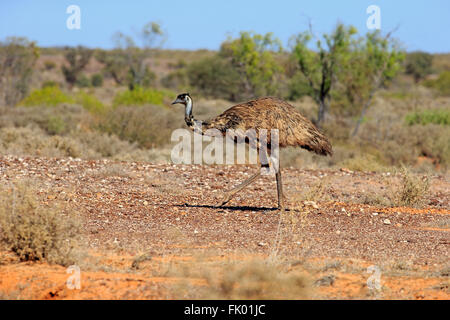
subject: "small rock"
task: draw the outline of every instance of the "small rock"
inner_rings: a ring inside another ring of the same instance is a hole
[[[377,216],[379,214],[377,212],[373,212],[372,214],[373,216]]]
[[[143,205],[146,206],[148,205],[148,201],[143,201]]]
[[[198,234],[199,232],[196,228],[194,231],[194,234]]]
[[[335,280],[336,279],[334,275],[327,275],[329,276],[325,276],[315,281],[314,285],[317,286],[331,286],[334,284]]]
[[[316,202],[312,201],[305,201],[304,204],[307,205],[311,206],[316,209],[320,208],[319,207]]]
[[[260,242],[259,241],[258,246],[262,246],[263,247],[267,245],[268,244],[264,242]]]
[[[391,223],[392,222],[388,219],[384,219],[386,220],[383,220],[383,223],[387,225],[390,225]]]

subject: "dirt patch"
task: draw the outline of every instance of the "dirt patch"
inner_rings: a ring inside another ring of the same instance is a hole
[[[257,168],[250,166],[204,166],[170,165],[99,160],[83,161],[78,159],[26,158],[3,156],[0,160],[0,179],[2,184],[9,184],[13,179],[32,178],[44,205],[51,206],[56,201],[63,202],[78,214],[83,223],[82,236],[89,244],[91,260],[81,267],[82,290],[69,290],[65,284],[69,275],[64,267],[39,263],[18,262],[5,250],[0,259],[0,297],[5,298],[62,299],[156,299],[200,297],[202,293],[201,288],[212,284],[205,275],[189,276],[180,271],[196,264],[210,270],[218,270],[218,275],[231,263],[239,263],[252,257],[277,267],[288,276],[297,271],[304,273],[311,282],[307,297],[333,299],[361,298],[366,299],[448,299],[448,261],[450,241],[448,223],[450,200],[450,184],[448,175],[430,176],[430,189],[423,208],[370,206],[362,200],[369,194],[386,192],[390,181],[397,182],[402,177],[380,173],[363,173],[338,170],[309,170],[283,169],[283,182],[289,210],[281,214],[276,208],[276,185],[273,177],[264,176],[237,196],[225,207],[216,209],[215,204],[221,199],[223,190],[231,188],[253,173]],[[375,291],[367,286],[367,281],[372,274],[366,271],[371,265],[380,269],[381,287]],[[313,187],[322,180],[326,182],[320,196],[315,199],[302,199],[301,193]]]

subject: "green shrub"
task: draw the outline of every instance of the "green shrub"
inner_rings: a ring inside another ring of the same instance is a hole
[[[91,80],[91,85],[94,87],[101,87],[103,84],[103,78],[102,74],[97,73],[97,74],[92,75]]]
[[[290,100],[296,100],[304,96],[311,95],[312,91],[305,77],[302,73],[298,72],[291,78],[288,85],[289,89],[288,98]]]
[[[117,94],[113,101],[113,106],[136,106],[149,104],[154,105],[163,105],[164,99],[167,95],[173,97],[176,95],[165,91],[153,89],[145,89],[141,87],[137,87],[133,90],[128,90]]]
[[[420,80],[424,78],[432,72],[432,68],[433,56],[429,53],[417,51],[418,52],[409,53],[406,58],[406,73],[412,75],[414,78],[415,82],[419,82]]]
[[[58,88],[60,87],[59,83],[55,81],[49,80],[50,81],[46,81],[42,83],[41,88],[52,87],[58,87]]]
[[[187,77],[188,75],[190,85],[196,89],[196,91],[205,96],[234,101],[240,100],[242,96],[241,94],[243,85],[243,82],[239,73],[231,64],[229,61],[218,56],[211,57],[208,57],[189,65],[187,69]]]
[[[47,127],[47,132],[52,135],[59,134],[63,134],[66,129],[66,124],[63,119],[59,116],[51,116],[48,118]]]
[[[426,110],[418,112],[411,113],[405,116],[405,120],[408,125],[420,124],[422,125],[431,124],[450,125],[450,110]]]
[[[91,81],[85,74],[81,74],[83,75],[78,76],[75,83],[76,85],[77,86],[81,88],[87,88],[91,86]]]
[[[74,100],[69,96],[62,92],[58,87],[53,86],[50,86],[32,91],[25,99],[20,102],[20,105],[27,106],[54,106],[66,103],[74,103]]]
[[[18,255],[22,261],[47,261],[51,263],[57,263],[66,266],[77,262],[77,254],[78,242],[80,234],[80,225],[74,215],[65,216],[61,205],[51,207],[43,206],[36,195],[38,191],[32,189],[32,181],[22,181],[14,183],[11,187],[1,187],[0,198],[0,216],[1,240],[6,243],[9,248]]]
[[[80,91],[80,92],[76,94],[75,99],[76,103],[82,105],[84,109],[94,114],[99,114],[104,112],[106,108],[104,104],[94,96],[90,94],[83,91]]]
[[[442,95],[446,96],[450,96],[450,71],[445,71],[440,74],[438,78],[434,80],[428,80],[424,82],[424,85],[428,87],[432,88],[439,92]]]
[[[189,81],[187,73],[185,69],[179,69],[170,73],[161,79],[161,82],[162,86],[175,90],[185,90],[189,83]]]
[[[56,67],[56,63],[52,61],[48,60],[47,59],[44,63],[44,69],[49,71],[50,70],[54,69]]]

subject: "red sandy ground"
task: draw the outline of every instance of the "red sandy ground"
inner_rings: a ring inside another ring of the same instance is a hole
[[[137,163],[122,163],[102,160],[90,161],[75,159],[25,158],[2,156],[0,160],[0,182],[4,185],[17,178],[32,178],[45,205],[51,206],[54,201],[64,202],[83,219],[83,237],[86,241],[91,262],[81,271],[81,289],[69,290],[65,283],[69,275],[65,267],[43,263],[19,262],[14,254],[4,248],[0,257],[0,298],[13,299],[161,299],[180,298],[172,288],[186,279],[182,275],[163,271],[173,264],[196,263],[195,257],[206,256],[213,262],[246,260],[252,258],[266,259],[273,255],[276,239],[280,239],[278,260],[294,264],[300,259],[308,274],[314,281],[329,276],[334,277],[332,283],[314,286],[310,297],[321,299],[449,299],[449,228],[450,186],[448,175],[431,176],[431,189],[424,209],[401,207],[383,207],[364,204],[364,197],[369,194],[387,194],[389,185],[399,183],[399,176],[376,173],[351,172],[347,170],[302,170],[283,168],[284,187],[290,215],[307,212],[306,223],[299,229],[279,236],[280,220],[279,212],[274,207],[276,203],[276,188],[273,177],[264,176],[223,208],[213,207],[221,197],[221,191],[230,188],[250,175],[256,168],[249,166],[196,166]],[[321,181],[325,181],[325,196],[315,201],[317,208],[298,200],[301,193]],[[381,291],[373,291],[366,286],[370,275],[366,268],[373,265],[381,269]],[[132,268],[133,260],[148,251],[152,258],[142,262],[139,268]],[[188,278],[192,287],[208,285],[203,278]]]

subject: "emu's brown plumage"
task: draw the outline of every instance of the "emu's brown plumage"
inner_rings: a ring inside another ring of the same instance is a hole
[[[272,97],[265,97],[233,106],[215,118],[203,124],[202,129],[216,128],[224,133],[228,129],[240,129],[244,131],[251,129],[259,130],[264,129],[270,130],[275,129],[279,129],[279,147],[293,146],[294,147],[298,146],[321,155],[332,155],[332,146],[328,140],[314,125],[314,124],[302,115],[291,105],[285,101]],[[270,145],[270,134],[267,141]]]
[[[253,100],[233,106],[218,116],[209,121],[203,122],[194,119],[192,113],[193,103],[191,97],[187,94],[180,94],[173,103],[181,103],[185,105],[185,119],[186,123],[191,130],[203,134],[210,134],[206,131],[210,129],[218,129],[222,135],[226,135],[228,130],[240,131],[245,132],[250,129],[254,129],[257,133],[262,129],[266,129],[268,133],[272,129],[279,129],[279,147],[297,146],[321,155],[332,155],[332,147],[326,136],[321,133],[314,125],[314,124],[302,115],[291,105],[285,101],[272,97],[267,97]],[[228,195],[222,203],[222,206],[229,201],[233,195],[255,180],[261,174],[258,172],[239,186],[228,192]],[[281,181],[281,169],[276,172],[278,195],[279,207],[283,207],[283,201]],[[267,137],[268,152],[270,156],[270,133]]]

